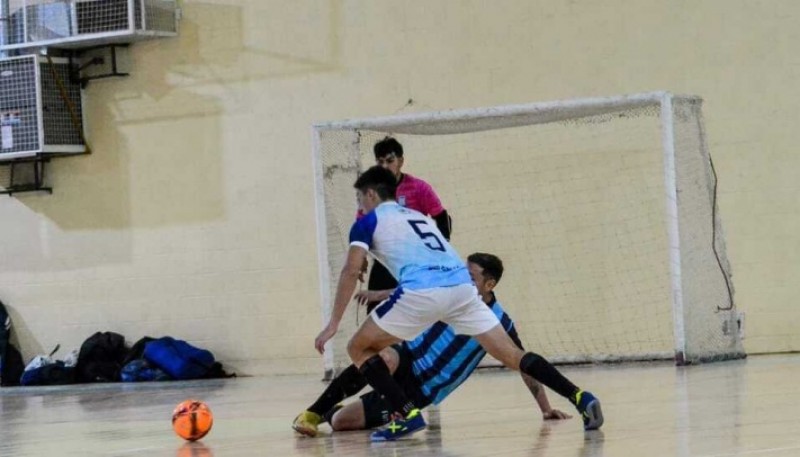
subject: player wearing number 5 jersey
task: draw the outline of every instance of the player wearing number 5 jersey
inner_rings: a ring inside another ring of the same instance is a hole
[[[378,353],[386,347],[401,340],[411,340],[438,321],[449,324],[456,334],[473,336],[486,351],[508,367],[525,373],[571,401],[581,414],[586,429],[598,428],[604,423],[599,401],[590,393],[580,390],[539,355],[519,349],[504,330],[497,317],[480,299],[464,263],[431,221],[420,213],[400,206],[394,201],[396,181],[391,172],[376,166],[363,173],[354,185],[359,203],[365,214],[351,229],[351,243],[338,284],[330,320],[315,340],[315,348],[323,353],[325,343],[337,332],[340,321],[353,294],[366,256],[370,253],[397,277],[399,285],[390,298],[377,306],[348,343],[349,356],[369,384],[391,404],[395,419],[383,430],[373,433],[372,440],[394,440],[424,428],[426,424],[419,410],[392,377],[386,364]]]
[[[385,266],[394,277],[398,279],[398,287],[408,290],[424,289],[435,287],[447,287],[462,284],[470,284],[471,280],[466,266],[455,251],[446,241],[433,220],[416,211],[400,206],[396,201],[386,201],[354,223],[350,233],[350,244],[371,252],[374,257]],[[430,272],[438,272],[434,276]]]

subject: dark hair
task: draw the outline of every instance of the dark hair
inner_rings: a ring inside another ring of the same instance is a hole
[[[375,144],[373,148],[374,154],[376,159],[384,157],[393,153],[396,157],[400,158],[403,157],[403,148],[400,142],[399,142],[394,138],[388,136],[383,139]]]
[[[502,261],[497,256],[486,253],[473,253],[467,258],[468,262],[474,263],[483,268],[483,276],[489,279],[493,279],[497,282],[499,282],[503,274],[504,269]]]
[[[397,180],[392,172],[380,166],[373,166],[360,175],[354,184],[354,188],[363,192],[368,189],[372,189],[377,193],[381,200],[394,199],[397,185]]]

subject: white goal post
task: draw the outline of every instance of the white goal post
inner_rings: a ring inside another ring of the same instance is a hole
[[[452,243],[463,257],[475,251],[498,254],[507,269],[497,288],[497,297],[515,321],[524,346],[556,362],[569,363],[673,359],[680,364],[744,357],[728,262],[716,199],[716,177],[707,146],[699,97],[652,93],[401,115],[317,124],[312,128],[322,321],[329,317],[338,276],[348,248],[348,234],[356,213],[354,182],[358,174],[373,164],[372,145],[389,134],[405,145],[405,171],[432,183],[454,221]],[[345,344],[366,315],[351,303],[337,335],[326,348],[323,364],[327,378],[349,364]]]

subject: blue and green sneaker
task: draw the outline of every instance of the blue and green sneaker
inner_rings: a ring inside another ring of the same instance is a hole
[[[393,441],[423,429],[427,426],[420,409],[414,409],[403,419],[396,419],[389,423],[386,427],[371,434],[371,441]]]

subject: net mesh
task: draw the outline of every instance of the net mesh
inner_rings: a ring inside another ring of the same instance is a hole
[[[730,320],[732,312],[719,310],[733,303],[728,293],[729,272],[718,222],[714,224],[712,176],[709,171],[698,101],[689,99],[675,106],[675,131],[681,259],[684,314],[675,316],[669,230],[661,112],[659,103],[628,103],[615,109],[561,105],[541,105],[500,115],[502,108],[481,111],[479,116],[421,115],[407,120],[396,119],[384,129],[319,128],[319,165],[325,221],[323,299],[323,317],[326,321],[340,270],[348,248],[347,237],[357,209],[352,185],[359,172],[373,165],[372,145],[389,133],[403,143],[406,154],[404,171],[429,181],[454,219],[452,243],[463,257],[477,251],[494,253],[503,260],[507,270],[497,289],[498,298],[515,321],[525,347],[560,362],[639,360],[674,357],[676,350],[676,319],[684,322],[689,359],[710,358],[742,353]],[[364,318],[364,311],[351,304],[327,355],[326,370],[331,373],[349,364],[345,349],[347,340]],[[717,264],[713,241],[724,260]],[[726,335],[721,320],[729,325]]]

